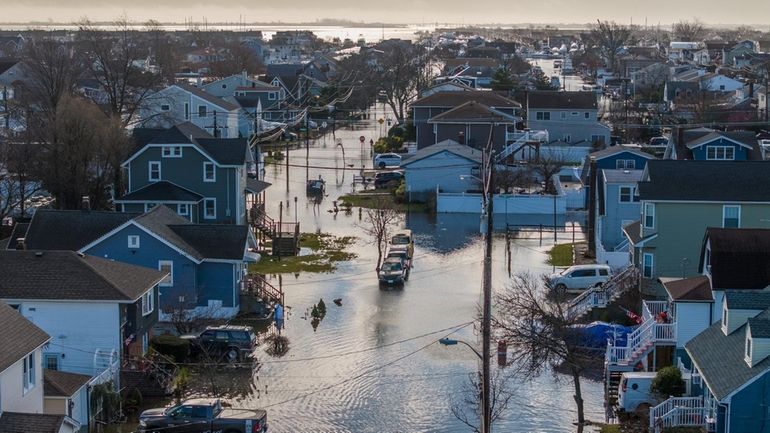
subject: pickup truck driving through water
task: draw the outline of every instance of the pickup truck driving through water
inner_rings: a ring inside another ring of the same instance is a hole
[[[267,432],[267,415],[265,410],[232,409],[224,407],[219,399],[205,398],[188,400],[177,406],[166,408],[149,409],[140,414],[138,433],[262,433]]]

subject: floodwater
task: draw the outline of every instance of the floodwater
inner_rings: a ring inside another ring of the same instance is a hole
[[[466,346],[440,346],[436,340],[447,335],[476,345],[479,335],[473,324],[479,310],[483,249],[478,215],[407,215],[405,224],[415,232],[416,242],[414,269],[404,289],[380,289],[374,271],[377,249],[363,236],[356,208],[351,215],[329,213],[334,199],[352,190],[352,177],[363,162],[371,165],[368,142],[380,134],[374,119],[336,130],[336,137],[345,149],[345,159],[331,134],[310,144],[310,169],[304,169],[306,149],[291,151],[288,192],[285,165],[267,165],[265,179],[273,184],[267,191],[268,212],[278,220],[280,201],[284,202],[283,221],[298,219],[304,232],[318,231],[359,237],[353,248],[358,258],[341,264],[334,274],[284,275],[282,283],[290,311],[281,334],[290,340],[289,353],[278,359],[261,351],[262,366],[252,384],[250,394],[233,401],[238,407],[267,408],[271,432],[463,432],[472,431],[453,416],[451,409],[466,400],[469,376],[479,370],[478,358]],[[493,427],[499,432],[572,432],[575,415],[570,379],[547,374],[532,383],[513,382],[509,386],[516,391],[504,416]],[[512,272],[550,273],[544,253],[553,241],[551,232],[540,245],[539,237],[515,240],[511,246]],[[592,420],[603,421],[601,383],[583,380],[587,416]],[[504,287],[509,274],[503,235],[496,237],[493,264],[494,287]],[[305,195],[305,180],[322,175],[327,181],[327,196],[319,206],[313,205]],[[315,331],[306,317],[308,310],[323,297],[328,312]],[[477,418],[470,408],[465,408],[471,420]],[[382,106],[373,118],[384,118]],[[361,147],[358,136],[365,136],[366,146]],[[548,215],[542,223],[552,224],[552,217]],[[341,297],[342,307],[331,303]]]

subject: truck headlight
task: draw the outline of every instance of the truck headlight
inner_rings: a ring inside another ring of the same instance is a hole
[[[146,427],[146,424],[145,420],[141,419],[139,421],[139,426],[142,427]]]

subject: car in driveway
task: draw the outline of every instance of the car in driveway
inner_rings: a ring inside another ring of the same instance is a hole
[[[379,282],[383,285],[403,285],[408,278],[408,269],[404,264],[400,258],[387,258],[382,264],[379,271]]]
[[[190,342],[190,354],[194,356],[203,356],[227,362],[239,362],[248,359],[253,353],[257,345],[257,340],[256,335],[250,326],[225,325],[208,327],[199,334],[184,335],[180,337]]]
[[[396,167],[400,166],[401,162],[401,155],[394,153],[384,153],[380,154],[376,154],[373,159],[373,166],[376,168],[383,169],[387,167]]]
[[[375,174],[374,179],[374,185],[377,189],[381,188],[396,187],[400,183],[404,176],[402,171],[388,171],[386,172],[380,172]]]
[[[610,267],[606,265],[591,264],[593,265],[574,265],[558,273],[553,274],[549,276],[549,281],[552,288],[561,293],[578,293],[586,289],[598,286],[609,280],[612,276],[612,271]]]
[[[237,409],[225,407],[219,399],[213,398],[188,399],[179,405],[166,408],[159,408],[146,410],[139,415],[138,433],[198,433],[211,432],[234,433],[267,433],[267,413],[263,410],[257,410]]]

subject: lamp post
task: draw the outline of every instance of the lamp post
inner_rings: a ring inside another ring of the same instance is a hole
[[[464,341],[447,338],[443,338],[438,341],[442,345],[449,346],[453,345],[462,344],[470,348],[479,359],[483,359],[483,356],[478,351],[478,350],[468,343]]]

